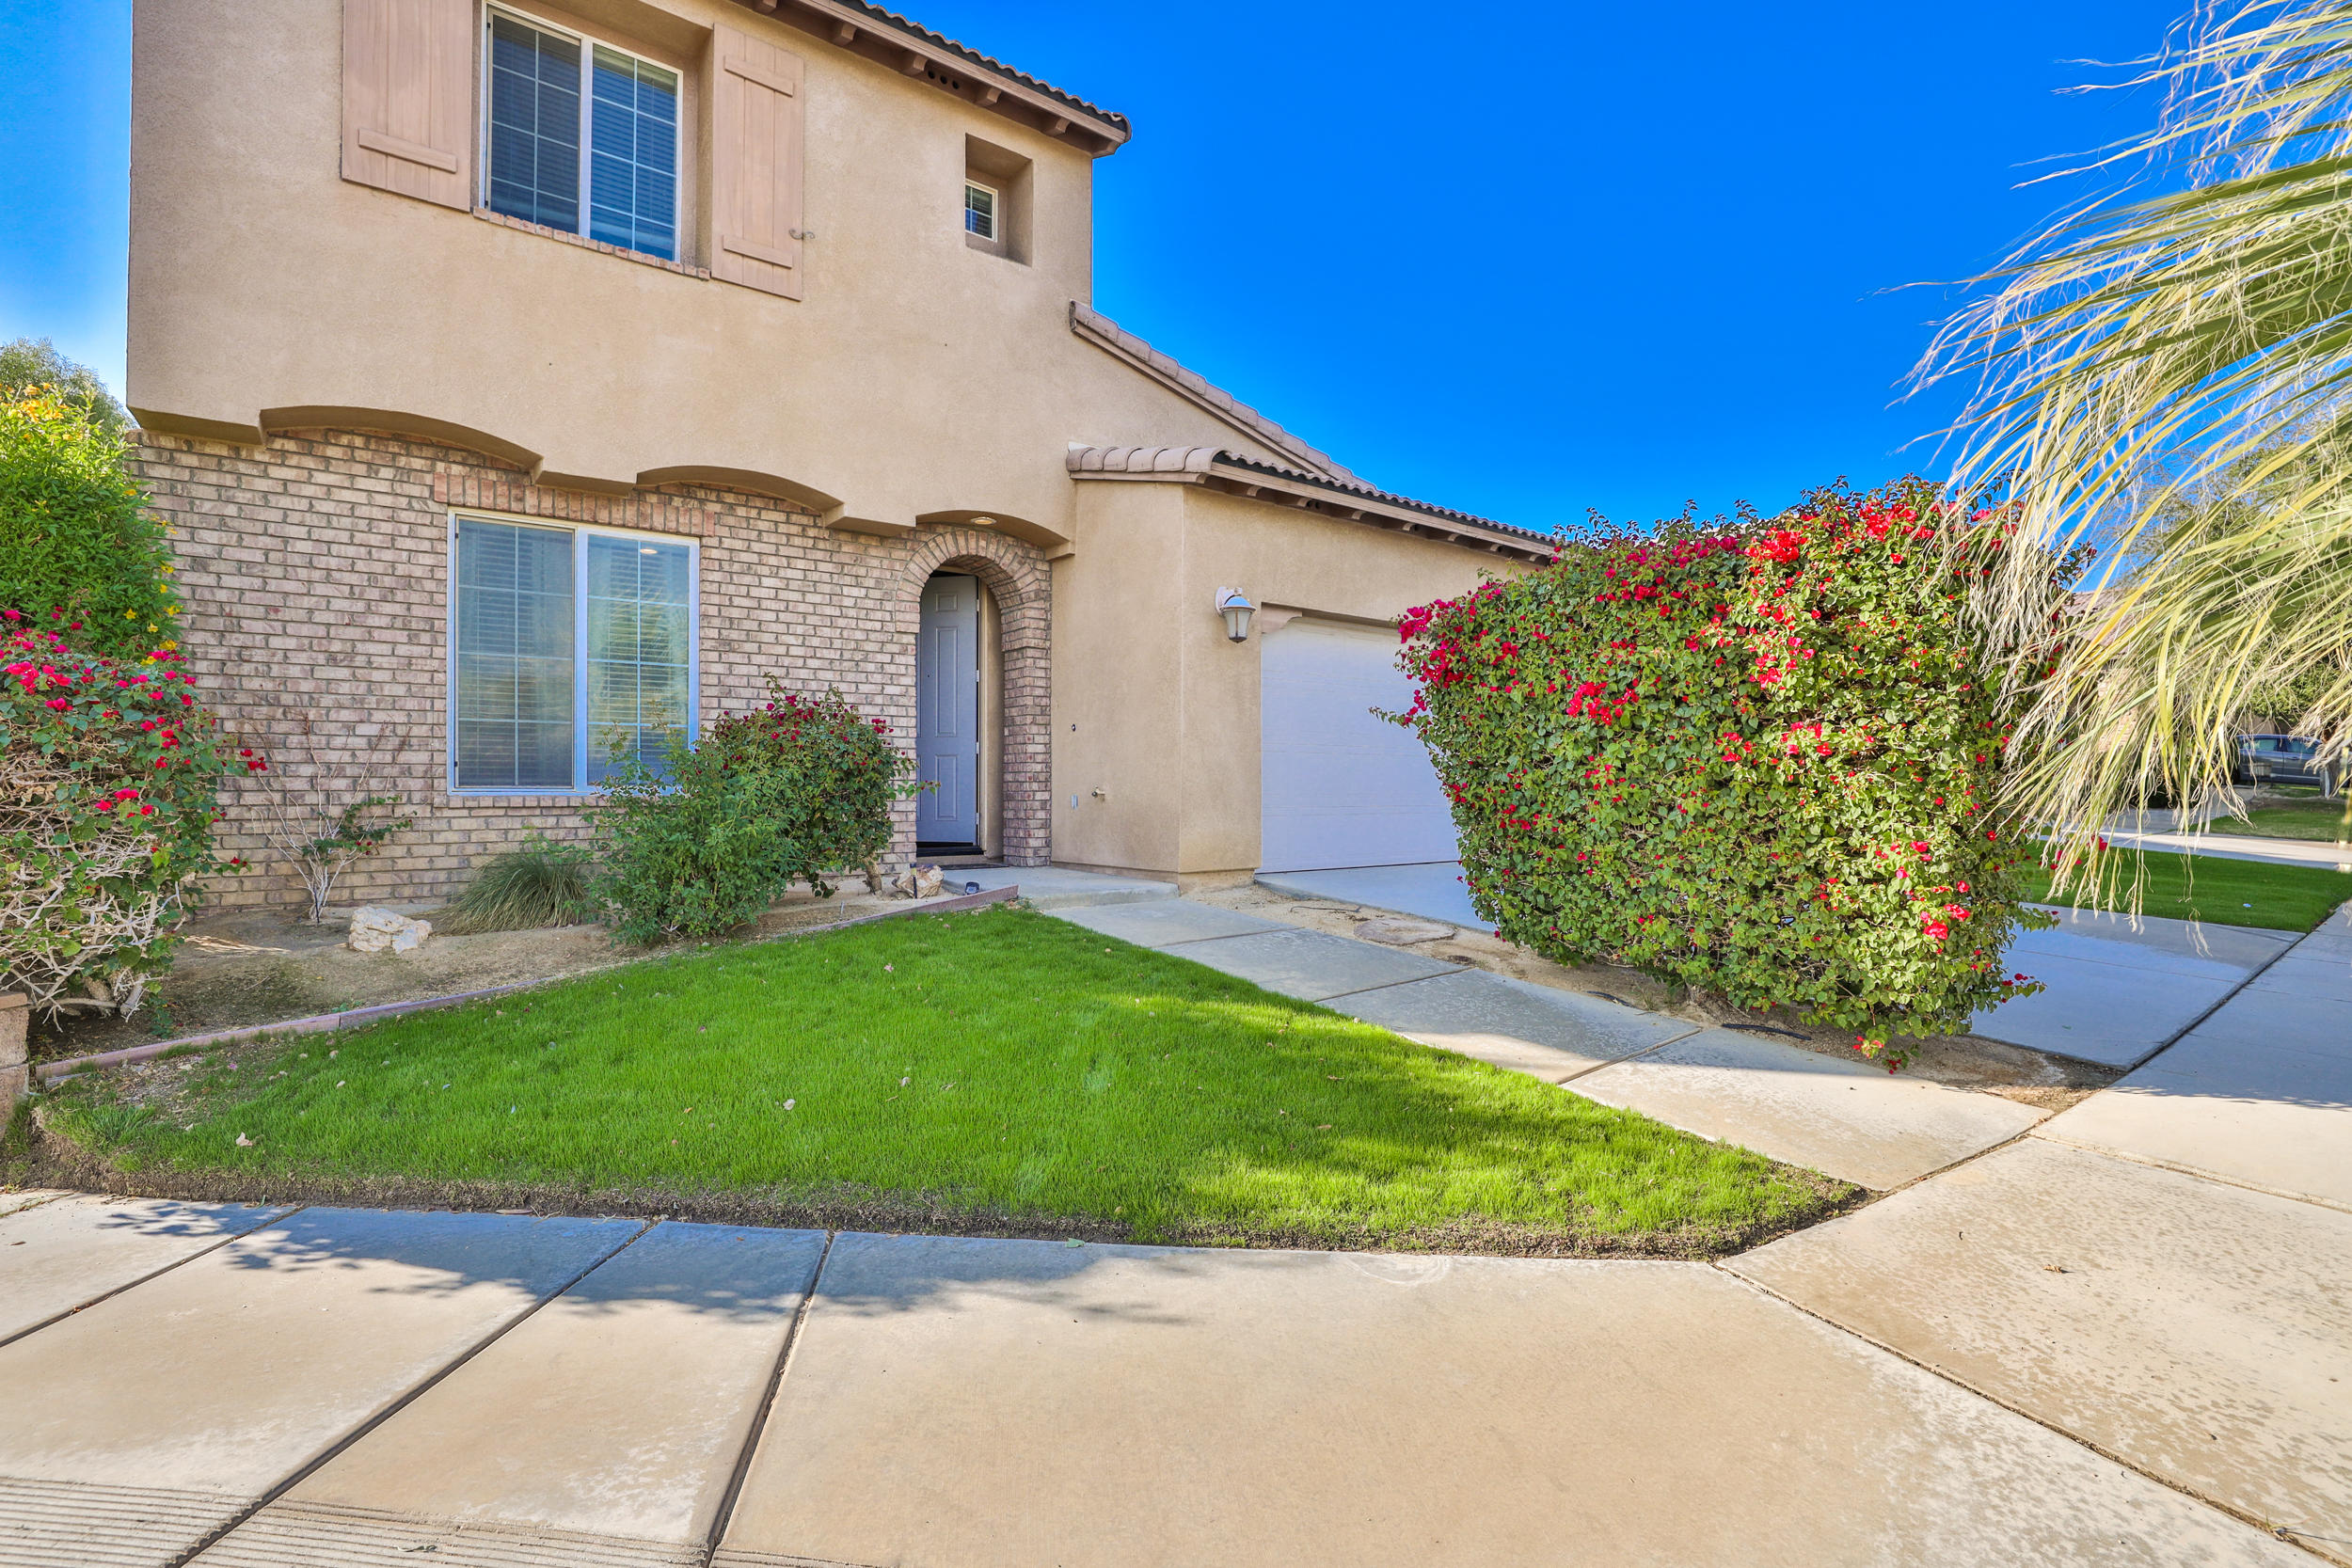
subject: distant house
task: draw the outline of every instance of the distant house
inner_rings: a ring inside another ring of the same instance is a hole
[[[1403,610],[1543,558],[1530,532],[1387,494],[1097,314],[1090,306],[1092,166],[1129,139],[1127,120],[879,8],[844,0],[138,0],[135,20],[128,400],[143,428],[140,471],[177,531],[190,661],[232,724],[259,736],[297,707],[322,714],[321,736],[396,735],[390,782],[415,823],[350,888],[367,898],[434,897],[531,829],[569,832],[612,763],[756,700],[771,671],[795,689],[838,688],[892,727],[940,787],[907,808],[896,857],[957,852],[1221,882],[1264,868],[1450,858],[1451,822],[1411,738],[1365,711],[1398,695],[1392,624]],[[1232,642],[1216,600],[1230,588],[1258,608],[1245,641]],[[257,848],[251,797],[232,795],[226,846]]]

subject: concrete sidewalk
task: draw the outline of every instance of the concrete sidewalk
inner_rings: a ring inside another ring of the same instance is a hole
[[[2004,961],[2049,986],[2048,991],[2010,1000],[1976,1014],[1971,1030],[1981,1037],[2115,1068],[2133,1068],[2171,1043],[2298,942],[2296,933],[2085,910],[2053,909],[2057,927],[2020,933]]]
[[[1652,1562],[2002,1568],[2020,1562],[2280,1567],[2311,1559],[2255,1528],[1705,1264],[1216,1251],[308,1209],[175,1266],[0,1350],[0,1562],[261,1568],[406,1562],[622,1568],[867,1564],[1338,1567]],[[0,1254],[34,1213],[0,1217]]]
[[[2101,1094],[2054,1118],[2038,1131],[2048,1138],[2352,1212],[2352,905],[2300,941],[2182,1039]]]

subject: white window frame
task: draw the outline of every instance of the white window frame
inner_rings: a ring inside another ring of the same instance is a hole
[[[580,46],[581,82],[579,136],[580,164],[577,206],[580,226],[569,232],[590,240],[591,197],[594,160],[592,132],[594,99],[593,51],[599,46],[673,75],[677,83],[676,145],[674,150],[673,256],[660,259],[683,263],[686,246],[684,234],[687,132],[686,72],[677,67],[615,42],[541,17],[513,5],[484,5],[478,65],[480,112],[477,132],[479,182],[474,202],[485,211],[490,211],[490,146],[492,101],[492,23],[499,16],[569,40]],[[618,247],[639,255],[653,255],[628,247]]]
[[[966,236],[989,244],[1001,244],[1003,240],[1004,214],[1004,197],[1002,189],[967,177],[963,183],[966,191],[963,231]],[[985,192],[990,198],[990,231],[984,235],[974,230],[968,226],[971,211],[969,193],[975,190]]]
[[[470,508],[449,512],[446,575],[446,784],[451,796],[484,797],[589,798],[600,793],[588,784],[588,641],[587,542],[591,537],[606,537],[655,545],[684,546],[688,552],[688,649],[686,733],[690,741],[699,734],[701,612],[700,587],[701,545],[698,539],[675,534],[571,523]],[[458,535],[461,520],[468,519],[572,534],[574,703],[573,767],[571,786],[461,786],[458,782]]]

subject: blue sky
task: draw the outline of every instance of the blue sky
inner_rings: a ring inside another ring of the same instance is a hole
[[[1386,487],[1537,529],[1581,519],[1587,508],[1635,518],[1749,499],[1770,509],[1839,473],[1866,483],[1932,462],[1932,446],[1904,448],[1941,423],[1940,401],[1897,403],[1899,383],[1955,295],[1913,284],[1963,277],[1989,264],[2054,205],[2058,192],[2015,187],[2045,162],[2140,128],[2154,107],[2144,95],[2062,92],[2156,46],[2183,0],[1977,0],[1933,7],[1867,1],[1466,8],[1448,22],[1421,3],[1202,0],[1180,8],[1051,0],[909,0],[917,20],[1134,119],[1136,139],[1097,167],[1097,307]],[[43,335],[121,385],[130,9],[127,0],[0,0],[0,57],[14,104],[0,139],[0,339]]]

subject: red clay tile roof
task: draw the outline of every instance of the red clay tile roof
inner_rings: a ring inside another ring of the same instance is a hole
[[[1073,444],[1068,451],[1067,467],[1073,474],[1190,475],[1202,479],[1222,470],[1254,473],[1416,514],[1548,546],[1553,542],[1550,535],[1374,488],[1361,483],[1297,470],[1235,451],[1209,447],[1107,447]]]
[[[1118,128],[1123,135],[1132,136],[1132,125],[1125,116],[1101,107],[900,15],[866,0],[835,0],[843,8],[861,12],[876,23],[946,51],[972,65],[1020,83],[1079,112]]]

